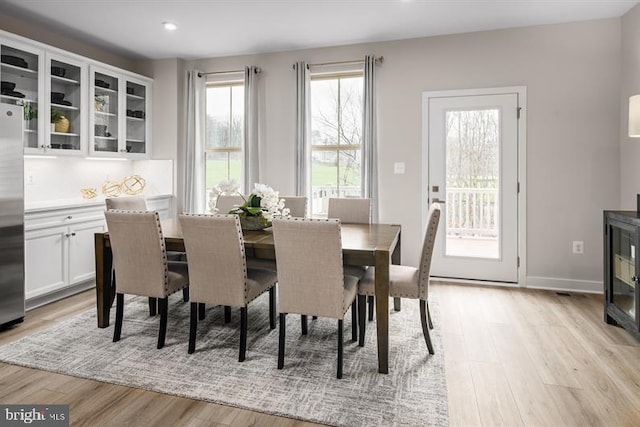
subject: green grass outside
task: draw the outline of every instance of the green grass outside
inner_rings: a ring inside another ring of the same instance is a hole
[[[206,188],[209,189],[216,185],[221,181],[231,178],[235,178],[239,183],[241,180],[241,161],[237,160],[228,163],[231,172],[229,177],[227,173],[227,162],[222,160],[207,160],[206,165]],[[312,172],[312,186],[335,186],[337,178],[337,167],[325,165],[314,165]],[[352,177],[352,182],[346,185],[360,185],[360,176]]]

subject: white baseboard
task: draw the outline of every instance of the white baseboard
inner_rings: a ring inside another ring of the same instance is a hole
[[[570,279],[546,277],[527,276],[526,283],[523,287],[531,289],[541,289],[558,291],[602,294],[604,289],[602,281],[591,281]]]
[[[46,294],[26,299],[25,306],[26,311],[34,309],[50,303],[76,294],[95,287],[95,279],[91,279],[91,280],[56,291]]]
[[[474,286],[492,286],[514,288],[520,288],[537,289],[564,292],[573,292],[599,294],[603,294],[603,283],[598,281],[590,281],[558,278],[546,277],[528,276],[526,279],[526,284],[521,284],[473,280],[432,277],[431,280],[435,282],[452,283]]]

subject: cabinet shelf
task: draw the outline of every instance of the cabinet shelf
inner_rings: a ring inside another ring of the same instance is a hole
[[[113,113],[97,111],[94,111],[94,115],[95,114],[99,116],[103,116],[114,117],[118,115],[114,113]]]
[[[38,78],[38,72],[34,70],[27,68],[20,67],[5,63],[1,63],[2,68],[2,72],[5,73],[14,75],[22,77],[26,77],[36,79]]]
[[[127,94],[127,98],[131,100],[144,100],[145,98],[141,96],[132,94]]]
[[[34,99],[16,97],[7,95],[0,95],[0,99],[6,99],[15,101],[19,101],[23,103],[30,103],[37,104],[37,101],[33,100]]]
[[[51,103],[51,107],[53,107],[61,109],[75,111],[79,110],[79,108],[78,107],[63,105],[59,104]]]
[[[113,89],[101,87],[99,86],[95,86],[95,92],[99,94],[99,93],[106,94],[117,94],[118,92],[118,91]]]
[[[73,137],[77,137],[80,135],[76,133],[69,133],[55,132],[51,132],[52,137],[53,136],[58,136]]]
[[[135,117],[127,116],[127,120],[129,121],[138,122],[144,122],[145,120],[146,119],[140,118]]]
[[[63,77],[56,76],[51,74],[51,78],[52,82],[58,83],[66,85],[70,85],[75,86],[80,85],[79,81]]]
[[[112,137],[94,136],[95,139],[98,140],[114,141],[118,139],[117,138],[112,136]]]

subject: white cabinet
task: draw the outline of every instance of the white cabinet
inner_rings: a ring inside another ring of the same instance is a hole
[[[51,155],[121,157],[136,159],[150,158],[150,131],[152,79],[50,46],[0,31],[0,79],[2,83],[0,102],[23,105],[25,118],[24,143],[26,154],[47,154]]]
[[[95,202],[90,204],[84,203],[59,207],[32,209],[25,214],[25,284],[27,300],[44,299],[61,292],[71,290],[84,283],[90,283],[95,277],[94,233],[106,231],[106,222],[104,218],[104,202]],[[157,210],[162,220],[173,217],[173,196],[153,196],[147,199],[148,210]],[[49,301],[57,299],[53,296]]]
[[[4,103],[22,105],[25,119],[24,124],[24,140],[25,150],[42,151],[46,149],[44,135],[45,121],[44,78],[42,78],[44,70],[44,51],[28,44],[17,41],[10,41],[0,40],[0,79],[1,83],[0,102]]]
[[[105,231],[104,206],[97,205],[89,208],[65,209],[46,211],[26,215],[25,222],[25,277],[26,299],[37,297],[80,283],[93,279],[95,275],[94,244],[94,233]]]
[[[47,79],[45,87],[50,107],[47,111],[46,122],[50,124],[46,130],[45,135],[46,146],[49,151],[56,154],[82,155],[86,154],[86,133],[88,109],[87,104],[88,99],[87,78],[87,65],[81,61],[60,55],[47,53],[45,56],[46,60],[46,73]]]
[[[151,107],[151,80],[136,79],[121,73],[95,66],[91,66],[90,71],[90,90],[93,107],[89,128],[91,142],[89,148],[91,155],[100,156],[109,156],[133,158],[148,158],[150,153],[150,123],[148,119]]]

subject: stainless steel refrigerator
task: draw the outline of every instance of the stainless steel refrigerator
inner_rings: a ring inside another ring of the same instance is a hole
[[[25,308],[24,271],[24,200],[23,119],[23,106],[4,104],[0,103],[0,328],[20,322],[24,319]]]

